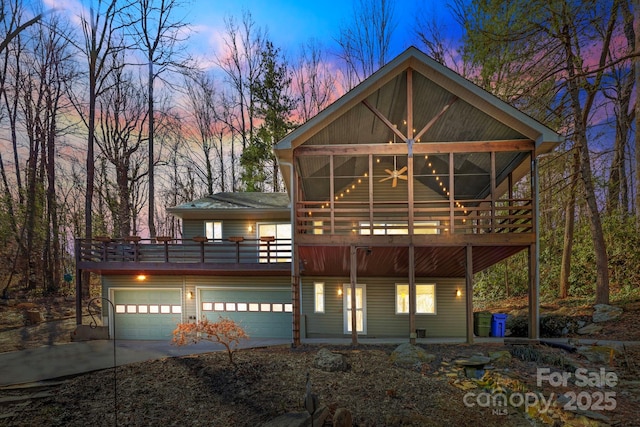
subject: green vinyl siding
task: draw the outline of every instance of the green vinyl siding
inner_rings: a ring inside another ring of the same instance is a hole
[[[338,295],[338,289],[344,284],[349,282],[349,278],[321,278],[303,278],[302,293],[302,313],[306,319],[306,338],[343,336],[343,297]],[[466,337],[466,317],[464,288],[462,280],[446,279],[416,278],[416,283],[436,284],[436,314],[415,314],[416,329],[426,329],[426,337]],[[357,283],[366,285],[367,337],[409,337],[409,314],[395,314],[395,283],[407,283],[406,278],[361,278]],[[325,313],[314,313],[313,298],[313,282],[325,282]],[[464,292],[461,297],[456,297],[456,289],[460,289]]]
[[[279,223],[284,222],[289,223],[289,217],[276,220],[264,220],[259,218],[255,219],[225,219],[221,220],[212,218],[207,221],[220,221],[222,224],[222,238],[225,240],[233,236],[241,236],[247,239],[258,239],[257,228],[257,223]],[[183,220],[183,239],[190,239],[196,236],[205,236],[205,220]],[[251,232],[249,229],[251,226]]]
[[[342,289],[343,283],[348,283],[344,279],[320,277],[307,278],[302,278],[302,315],[305,319],[305,331],[301,331],[303,337],[310,338],[318,337],[339,336],[343,336],[343,296],[338,294],[338,289]],[[315,313],[314,298],[314,283],[319,282],[324,283],[324,313]]]

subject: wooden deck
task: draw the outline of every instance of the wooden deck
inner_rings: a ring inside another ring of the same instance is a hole
[[[221,274],[227,273],[232,274],[244,271],[284,274],[290,273],[291,257],[291,241],[271,239],[245,239],[241,237],[232,237],[226,240],[209,240],[203,237],[198,237],[191,239],[178,239],[160,236],[155,239],[142,239],[136,236],[117,239],[99,236],[91,240],[83,239],[76,239],[76,261],[79,269],[103,273],[121,274],[139,271],[155,271],[170,274],[202,274],[214,272]]]

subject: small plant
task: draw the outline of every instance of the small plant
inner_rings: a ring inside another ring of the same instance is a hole
[[[220,317],[217,322],[212,322],[205,318],[194,323],[179,323],[173,333],[173,337],[172,342],[176,345],[180,346],[193,343],[194,344],[202,340],[205,340],[221,344],[226,348],[230,363],[235,367],[237,366],[233,360],[233,355],[241,339],[248,339],[249,337],[241,326],[229,318]]]

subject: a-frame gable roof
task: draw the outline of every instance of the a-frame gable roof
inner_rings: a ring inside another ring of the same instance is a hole
[[[291,162],[293,150],[301,145],[326,146],[340,144],[381,144],[389,142],[393,137],[393,132],[373,112],[378,112],[396,126],[406,125],[408,97],[412,96],[413,127],[417,129],[429,128],[416,143],[443,142],[483,142],[513,140],[529,140],[534,142],[537,153],[548,152],[560,142],[560,137],[557,133],[434,60],[414,47],[411,47],[317,115],[290,133],[276,145],[275,150],[280,161]],[[411,69],[413,93],[407,94],[407,71]],[[430,127],[430,123],[435,117],[439,118]]]

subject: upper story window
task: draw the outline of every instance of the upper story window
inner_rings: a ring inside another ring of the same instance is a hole
[[[270,243],[261,242],[260,247],[260,262],[291,262],[291,238],[292,228],[290,223],[257,223],[258,238],[267,237],[274,237],[276,242]]]
[[[205,221],[205,236],[210,240],[222,240],[222,222],[218,221]]]

